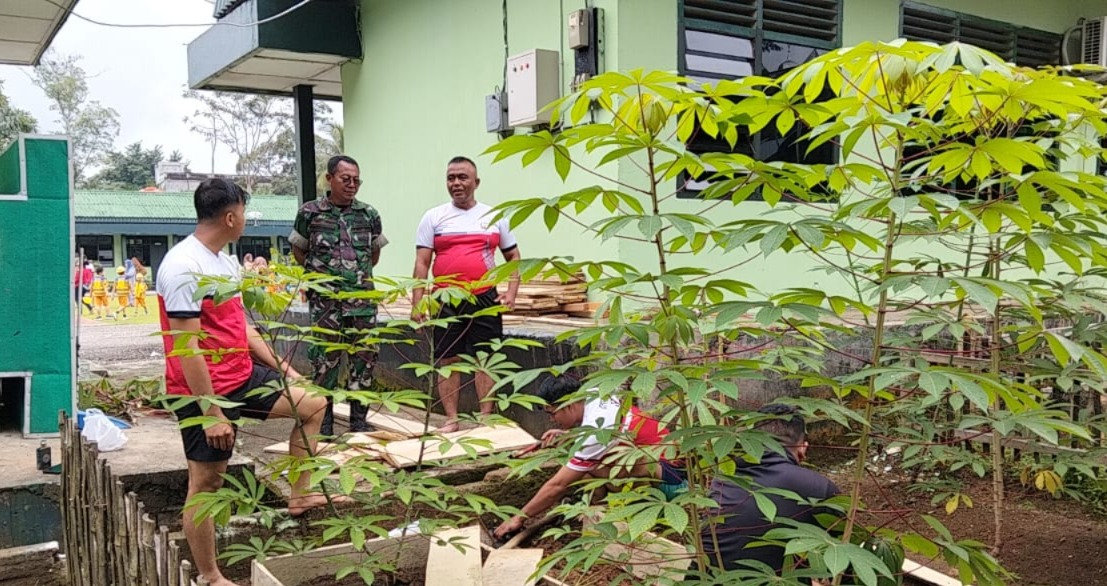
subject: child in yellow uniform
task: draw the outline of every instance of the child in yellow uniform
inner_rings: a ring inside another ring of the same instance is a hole
[[[119,310],[117,317],[121,314],[124,319],[127,319],[126,310],[129,304],[130,285],[124,275],[125,271],[124,267],[121,266],[116,269],[117,274],[117,278],[114,284],[114,293],[117,299],[119,306]]]
[[[99,320],[106,316],[109,311],[109,284],[103,273],[103,267],[97,264],[93,281],[90,285],[90,290],[91,298],[93,303],[95,319]]]
[[[135,287],[136,316],[140,307],[147,316],[149,313],[146,302],[146,294],[148,289],[148,285],[146,279],[146,273],[144,269],[140,269],[137,273]]]

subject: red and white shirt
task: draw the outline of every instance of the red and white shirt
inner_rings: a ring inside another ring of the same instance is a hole
[[[192,234],[169,250],[161,262],[157,275],[157,287],[160,323],[163,331],[170,331],[169,318],[200,318],[201,330],[207,335],[199,340],[199,349],[231,351],[221,355],[219,361],[213,361],[211,356],[204,356],[210,374],[214,393],[225,396],[240,387],[249,379],[252,369],[252,359],[249,353],[246,329],[247,321],[241,300],[238,295],[219,304],[214,303],[213,290],[198,296],[200,278],[205,276],[222,277],[238,280],[241,269],[236,259],[223,252],[214,253]],[[169,356],[174,348],[173,336],[165,335],[162,340],[166,357],[166,388],[168,394],[183,395],[192,394],[185,379],[179,356]]]
[[[661,443],[668,431],[660,427],[659,422],[642,414],[637,407],[632,406],[622,421],[620,431],[630,433],[636,446],[655,445]],[[618,418],[621,404],[617,397],[604,400],[593,399],[585,403],[582,423],[582,427],[601,429],[613,429]],[[598,466],[615,441],[606,444],[600,443],[595,435],[589,435],[580,448],[572,457],[566,465],[569,469],[580,472],[588,472]]]
[[[416,247],[434,250],[434,257],[432,270],[435,277],[451,277],[459,281],[468,282],[480,281],[488,271],[495,267],[495,253],[497,249],[506,252],[516,247],[517,243],[506,218],[491,224],[491,206],[479,202],[467,210],[460,209],[449,202],[426,211],[419,225],[416,234]],[[487,291],[489,286],[472,291],[477,294]]]

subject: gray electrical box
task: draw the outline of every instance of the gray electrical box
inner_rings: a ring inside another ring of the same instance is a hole
[[[592,36],[591,31],[592,11],[589,9],[581,9],[570,13],[568,20],[568,43],[570,49],[577,49],[586,48],[590,46]]]
[[[502,93],[493,94],[486,96],[485,100],[486,112],[486,131],[490,133],[494,133],[504,132],[510,130],[507,121],[507,113],[506,100],[504,94]]]

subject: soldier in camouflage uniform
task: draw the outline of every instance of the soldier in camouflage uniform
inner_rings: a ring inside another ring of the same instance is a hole
[[[326,179],[330,187],[327,196],[305,204],[299,209],[289,238],[295,258],[309,271],[340,277],[327,284],[334,292],[349,292],[371,290],[373,266],[378,262],[381,249],[388,242],[383,235],[380,216],[373,207],[356,199],[356,194],[361,183],[358,165],[352,158],[340,155],[328,160]],[[376,304],[366,299],[337,300],[315,293],[308,293],[312,323],[318,327],[348,333],[344,335],[327,337],[327,341],[337,343],[357,343],[359,336],[349,330],[366,330],[376,325]],[[315,385],[332,390],[339,388],[342,357],[347,356],[347,373],[346,388],[350,390],[369,390],[372,386],[376,351],[365,350],[352,354],[342,351],[326,351],[322,346],[313,346],[308,352],[313,364]],[[367,431],[367,407],[356,401],[350,403],[350,431]],[[333,402],[329,400],[320,433],[324,436],[333,436]]]

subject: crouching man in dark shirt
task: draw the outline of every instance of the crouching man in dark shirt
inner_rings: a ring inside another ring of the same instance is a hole
[[[840,493],[838,487],[823,475],[800,466],[806,456],[808,444],[805,437],[805,423],[803,417],[790,407],[773,403],[758,411],[771,417],[754,425],[755,429],[771,434],[785,448],[786,454],[766,450],[758,464],[739,461],[735,477],[749,480],[751,488],[777,489],[794,493],[798,498],[790,498],[776,494],[763,493],[776,505],[776,519],[788,519],[807,524],[818,524],[815,515],[831,512],[810,502],[828,499]],[[711,565],[722,564],[723,570],[750,569],[749,561],[761,562],[781,575],[785,561],[784,548],[774,545],[750,545],[763,539],[770,530],[788,526],[781,523],[767,521],[750,492],[730,481],[717,477],[711,482],[710,496],[720,507],[709,512],[701,535]]]

